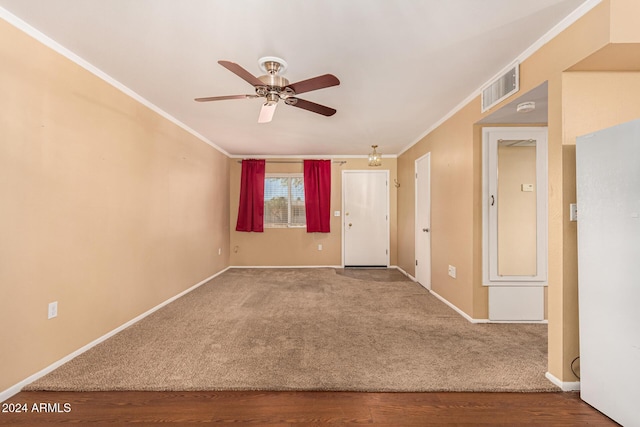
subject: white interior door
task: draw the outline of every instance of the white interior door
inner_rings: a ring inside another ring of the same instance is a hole
[[[430,201],[430,153],[429,153],[415,161],[415,193],[416,206],[415,225],[415,249],[416,265],[415,269],[416,279],[421,285],[428,289],[431,289],[431,227],[430,222],[431,218]]]
[[[342,179],[343,183],[343,207],[344,211],[343,222],[343,253],[345,266],[389,266],[389,254],[388,191],[388,171],[343,171]]]
[[[582,399],[620,424],[626,426],[640,426],[640,413],[638,402],[638,387],[640,383],[640,329],[640,312],[637,305],[640,300],[640,192],[640,119],[577,138],[576,148],[578,268],[579,325],[580,329],[580,386]]]

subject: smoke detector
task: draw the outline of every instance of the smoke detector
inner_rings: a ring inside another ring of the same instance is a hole
[[[535,110],[535,102],[524,102],[517,105],[516,110],[519,113],[527,113],[532,111]]]

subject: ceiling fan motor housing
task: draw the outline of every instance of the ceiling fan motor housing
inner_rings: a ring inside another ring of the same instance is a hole
[[[260,86],[256,86],[255,90],[257,95],[267,98],[267,104],[272,105],[278,102],[279,99],[286,99],[295,95],[295,93],[291,88],[287,87],[290,83],[287,79],[277,74],[286,70],[287,66],[285,61],[276,57],[264,57],[259,59],[260,68],[268,74],[257,77],[259,80],[264,83],[265,87]]]
[[[285,78],[281,76],[274,74],[266,74],[268,75],[259,76],[258,79],[263,82],[266,86],[273,87],[279,87],[281,88],[289,85],[289,81]]]
[[[295,92],[290,88],[285,86],[289,86],[289,81],[284,77],[274,74],[266,74],[268,75],[259,76],[258,79],[263,82],[266,86],[257,86],[255,89],[257,95],[267,98],[267,103],[270,105],[277,103],[279,99],[285,100],[290,97],[294,96]]]

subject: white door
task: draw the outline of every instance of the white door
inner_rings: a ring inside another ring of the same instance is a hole
[[[640,119],[576,138],[576,149],[578,270],[578,285],[580,344],[580,386],[582,399],[620,424],[626,426],[640,426],[640,411],[638,407],[638,386],[640,382],[640,330],[640,312],[637,305],[640,300],[640,182]]]
[[[430,198],[430,153],[429,153],[415,161],[415,197],[416,203],[415,226],[415,250],[416,264],[415,268],[416,280],[427,289],[431,289],[431,251]]]
[[[343,224],[344,266],[388,266],[389,229],[388,216],[388,171],[343,171],[342,179],[343,183],[343,205],[344,211]]]

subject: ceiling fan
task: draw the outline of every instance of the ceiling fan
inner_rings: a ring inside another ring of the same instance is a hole
[[[264,57],[259,59],[260,68],[267,74],[256,77],[239,65],[233,62],[221,60],[218,63],[249,83],[255,88],[255,94],[222,96],[195,98],[195,101],[202,102],[235,99],[262,98],[266,99],[260,112],[258,123],[266,123],[271,121],[279,101],[283,100],[285,104],[293,106],[326,116],[331,116],[337,113],[335,109],[296,97],[299,94],[338,85],[340,81],[334,75],[326,74],[294,83],[290,82],[279,74],[286,70],[288,64],[283,60],[276,57]]]

